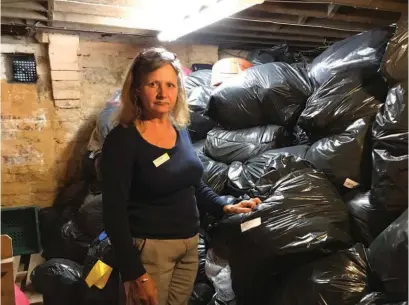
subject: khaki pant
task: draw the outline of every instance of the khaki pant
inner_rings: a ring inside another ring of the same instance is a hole
[[[140,251],[141,259],[145,269],[155,282],[158,290],[159,298],[159,305],[187,305],[192,291],[198,268],[198,235],[188,239],[165,240],[145,239],[135,239],[136,245]]]

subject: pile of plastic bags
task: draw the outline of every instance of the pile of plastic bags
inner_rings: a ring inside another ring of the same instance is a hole
[[[212,90],[203,115],[213,120],[215,126],[207,132],[207,136],[194,144],[205,164],[213,160],[222,171],[214,188],[220,194],[232,195],[238,200],[256,196],[262,199],[262,204],[251,213],[224,217],[204,226],[210,236],[209,266],[216,260],[222,263],[217,270],[226,270],[222,285],[213,279],[219,273],[207,274],[216,292],[211,304],[338,304],[402,304],[407,298],[386,289],[381,276],[368,258],[373,241],[407,209],[407,164],[407,82],[396,62],[403,60],[398,48],[407,50],[407,29],[401,20],[393,37],[395,28],[387,27],[363,33],[333,44],[306,68],[275,62],[257,64]],[[399,275],[397,281],[402,285],[407,285],[407,277]],[[405,235],[407,230],[400,227],[399,233]],[[386,252],[389,245],[383,244],[382,249]],[[236,298],[225,297],[223,292]]]
[[[225,81],[217,87],[211,86],[211,70],[200,70],[191,73],[185,80],[186,92],[192,120],[189,131],[194,148],[204,167],[204,182],[229,203],[257,196],[263,201],[253,212],[215,219],[209,215],[201,215],[201,228],[198,248],[199,268],[189,305],[322,305],[368,305],[407,304],[408,214],[407,210],[408,190],[407,186],[408,156],[407,18],[402,17],[397,27],[386,27],[366,32],[333,44],[307,67],[272,60],[277,56],[271,53],[266,60],[259,49],[254,55],[256,65]],[[52,291],[64,290],[61,295],[75,292],[77,299],[70,300],[72,304],[123,304],[123,288],[109,239],[102,232],[102,196],[98,187],[91,187],[74,208],[60,207],[61,217],[57,217],[54,210],[43,211],[44,230],[59,230],[61,234],[47,235],[48,258],[53,258],[37,268],[31,277],[37,290],[52,298]],[[110,266],[112,273],[103,288],[87,285],[87,278],[98,260]],[[105,136],[113,126],[108,114],[114,111],[112,101],[100,115],[99,135]],[[98,151],[89,153],[93,160],[87,177],[98,182]],[[52,240],[64,251],[50,246]]]

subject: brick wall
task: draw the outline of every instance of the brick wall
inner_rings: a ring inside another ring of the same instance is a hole
[[[1,59],[1,95],[2,101],[1,105],[2,169],[2,186],[1,190],[2,196],[2,205],[28,205],[33,204],[46,205],[52,201],[54,191],[56,187],[56,182],[54,178],[56,173],[55,162],[55,153],[56,147],[54,138],[55,120],[58,116],[51,101],[47,49],[45,45],[38,44],[28,38],[22,38],[18,40],[2,36],[2,53],[9,53],[18,52],[36,54],[37,70],[39,78],[37,84],[11,84],[6,82],[6,57],[2,54]]]
[[[36,205],[44,207],[52,205],[59,188],[79,177],[80,159],[95,123],[95,116],[99,112],[105,101],[120,86],[124,75],[131,60],[141,49],[140,45],[110,42],[102,42],[79,38],[76,58],[72,58],[72,41],[65,46],[61,35],[55,38],[59,41],[52,46],[52,39],[45,39],[43,44],[32,38],[24,38],[2,37],[1,71],[2,109],[1,108],[2,163],[1,206],[14,206]],[[35,53],[39,79],[36,84],[15,84],[7,82],[7,53]],[[190,67],[192,63],[213,63],[218,60],[217,46],[187,45],[168,45],[168,49],[176,53],[185,66]]]

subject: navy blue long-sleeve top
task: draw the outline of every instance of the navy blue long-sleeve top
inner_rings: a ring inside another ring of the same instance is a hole
[[[134,125],[127,127],[117,125],[108,135],[103,145],[101,167],[102,176],[103,208],[103,216],[105,229],[112,243],[118,266],[123,281],[135,280],[146,272],[142,264],[138,251],[133,243],[133,238],[164,239],[184,239],[192,237],[198,233],[199,225],[199,210],[210,213],[217,217],[223,214],[224,201],[207,186],[202,182],[203,167],[195,152],[186,129],[177,130],[177,139],[174,147],[170,149],[161,148],[151,144],[144,139]],[[165,154],[169,156],[168,160],[159,166],[153,162]]]

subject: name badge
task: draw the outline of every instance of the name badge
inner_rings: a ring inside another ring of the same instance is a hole
[[[154,167],[158,167],[160,166],[169,160],[170,158],[168,154],[169,153],[166,153],[164,154],[153,161],[153,164],[156,166]]]

